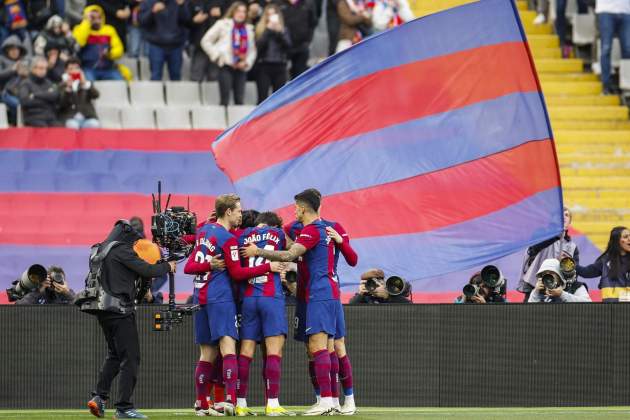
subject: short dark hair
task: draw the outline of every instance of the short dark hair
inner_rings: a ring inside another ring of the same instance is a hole
[[[295,201],[301,204],[307,205],[312,211],[317,212],[320,206],[321,202],[321,195],[317,190],[313,189],[308,189],[294,196]]]
[[[260,214],[261,213],[256,210],[250,209],[242,212],[242,220],[241,225],[240,227],[244,229],[245,228],[253,227],[257,225],[257,218]]]
[[[70,65],[75,64],[79,66],[81,66],[81,62],[79,58],[75,57],[70,57],[66,62],[64,66],[64,69],[67,69]]]
[[[235,209],[238,202],[240,202],[240,198],[238,195],[231,193],[233,194],[224,194],[220,195],[216,198],[215,205],[215,209],[217,217],[218,218],[224,217],[228,209]]]
[[[272,227],[282,227],[283,220],[274,212],[269,211],[265,212],[259,214],[256,220],[256,224],[265,224]]]
[[[49,274],[53,272],[57,272],[62,273],[65,277],[65,273],[62,267],[58,266],[51,265],[48,269],[47,271]]]

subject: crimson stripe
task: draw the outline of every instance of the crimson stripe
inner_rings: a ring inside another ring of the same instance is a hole
[[[400,181],[360,190],[328,196],[323,199],[323,218],[340,221],[353,238],[416,233],[434,230],[483,216],[516,203],[534,194],[559,186],[552,140],[530,142],[510,150],[449,168]],[[286,221],[293,217],[293,206],[286,206],[278,212]]]
[[[250,121],[235,129],[228,137],[213,145],[219,166],[226,169],[230,178],[234,181],[269,166],[307,153],[315,147],[388,126],[455,109],[515,92],[529,92],[538,90],[525,45],[521,42],[511,42],[490,46],[482,47],[391,68],[356,79],[295,102]],[[384,103],[388,97],[396,97],[396,101]]]
[[[136,194],[82,194],[62,193],[40,194],[16,193],[1,193],[0,200],[3,204],[0,208],[0,243],[9,244],[68,245],[90,245],[102,240],[111,229],[116,220],[137,215],[144,220],[146,233],[150,236],[151,196]],[[200,219],[204,219],[214,207],[214,197],[206,196],[190,196],[190,206]],[[186,206],[188,196],[176,195],[171,198],[170,205]],[[161,205],[165,206],[165,196]]]
[[[0,149],[12,149],[39,150],[43,149],[60,150],[123,150],[156,152],[161,151],[190,152],[200,152],[208,150],[214,138],[220,134],[221,130],[119,130],[99,129],[77,131],[63,128],[14,128],[10,129],[0,130]]]

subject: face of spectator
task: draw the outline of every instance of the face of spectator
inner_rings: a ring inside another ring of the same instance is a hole
[[[246,18],[247,10],[245,6],[238,6],[234,12],[233,18],[235,22],[239,23],[243,23],[244,22]]]
[[[567,230],[569,227],[571,223],[571,214],[569,210],[564,210],[564,230]]]
[[[66,67],[66,71],[69,75],[70,74],[80,73],[81,69],[79,65],[75,63],[71,63]],[[133,222],[131,222],[131,223],[133,227]]]
[[[90,25],[93,30],[99,30],[102,24],[102,18],[100,14],[96,11],[93,11],[89,13],[88,17],[90,24]]]
[[[48,70],[46,61],[42,60],[38,60],[33,66],[31,70],[32,74],[37,77],[42,78],[46,76]]]
[[[20,50],[18,47],[14,46],[11,46],[7,48],[6,53],[8,58],[12,60],[16,60],[19,59],[20,55]]]
[[[619,241],[619,244],[622,251],[626,254],[630,253],[630,230],[624,229],[621,234]]]
[[[58,35],[62,33],[62,25],[60,24],[52,27],[52,32],[57,35]]]

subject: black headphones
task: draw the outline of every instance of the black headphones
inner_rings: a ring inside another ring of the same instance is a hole
[[[120,225],[121,225],[124,232],[127,233],[131,232],[134,230],[129,221],[125,219],[119,219],[115,224],[115,226]]]

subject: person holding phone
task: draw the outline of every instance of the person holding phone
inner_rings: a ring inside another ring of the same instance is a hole
[[[78,130],[84,128],[100,128],[100,123],[93,105],[92,101],[100,96],[98,90],[94,87],[93,83],[87,80],[80,66],[80,61],[76,58],[70,58],[65,65],[65,71],[62,77],[62,81],[59,85],[60,99],[59,117],[66,127]]]

